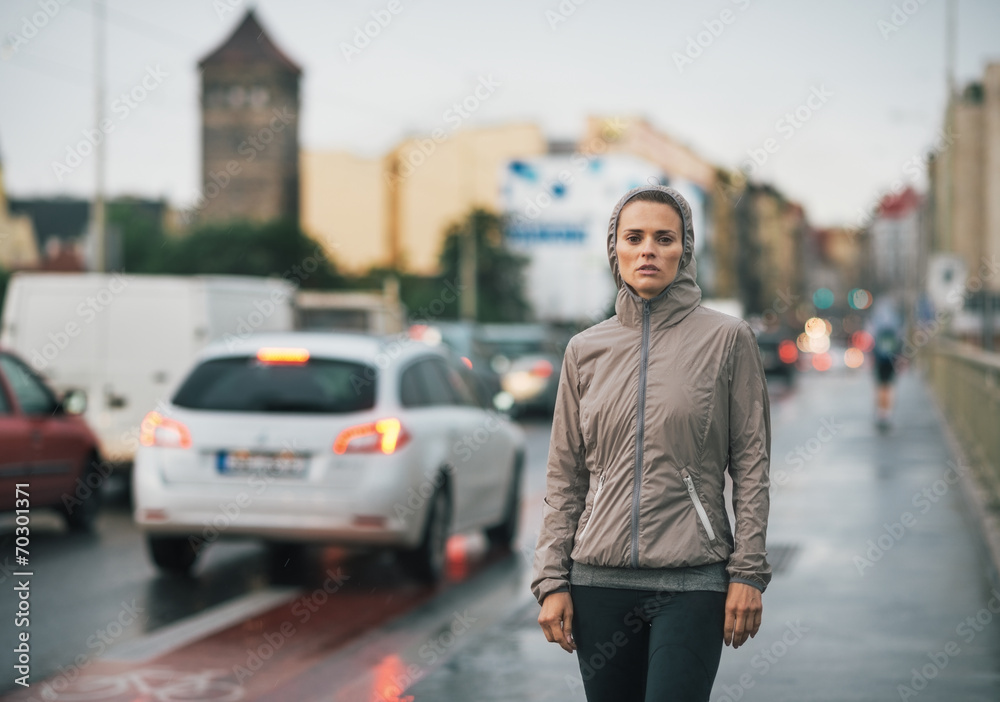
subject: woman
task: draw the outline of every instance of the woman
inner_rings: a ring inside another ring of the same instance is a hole
[[[588,701],[708,700],[724,642],[737,648],[757,633],[761,622],[761,594],[771,579],[764,545],[769,503],[770,417],[764,374],[754,335],[747,322],[700,306],[690,206],[675,189],[649,185],[629,191],[615,207],[608,231],[609,262],[618,287],[615,316],[574,336],[566,348],[552,427],[543,522],[535,557],[532,590],[542,607],[538,620],[548,640],[577,653]],[[724,474],[727,468],[733,480],[735,541],[724,505]]]

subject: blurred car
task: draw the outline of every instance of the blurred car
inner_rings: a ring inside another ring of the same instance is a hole
[[[554,411],[561,368],[561,358],[553,354],[528,354],[511,361],[500,379],[501,386],[508,400],[506,409],[515,417],[533,411],[551,415]]]
[[[26,363],[9,351],[0,350],[0,510],[54,508],[59,511],[70,529],[83,531],[91,529],[100,507],[100,487],[104,476],[99,473],[101,463],[97,438],[80,415],[85,410],[86,398],[82,391],[69,391],[60,399]],[[19,493],[16,488],[19,484],[25,485]]]
[[[793,339],[786,333],[779,331],[758,331],[757,336],[757,341],[765,374],[781,376],[788,382],[794,381],[799,352]]]
[[[432,324],[414,324],[410,326],[409,333],[410,338],[435,346],[443,344],[449,348],[468,370],[466,374],[467,380],[482,402],[491,408],[495,407],[494,399],[501,390],[499,374],[492,369],[488,359],[482,356],[476,342],[478,324],[472,322],[462,321],[437,321]]]
[[[566,344],[565,334],[545,324],[535,323],[485,324],[480,327],[476,340],[480,355],[489,358],[491,367],[498,373],[503,394],[498,400],[498,405],[515,417],[530,411],[540,411],[551,415],[554,409],[563,355]]]
[[[223,536],[254,536],[276,544],[314,542],[395,550],[412,574],[430,582],[440,577],[444,566],[446,539],[451,532],[483,528],[492,545],[510,546],[516,533],[525,445],[523,430],[481,403],[465,381],[459,364],[444,347],[390,343],[388,338],[349,334],[303,332],[255,336],[210,346],[162,411],[150,412],[143,422],[133,484],[136,523],[145,531],[152,560],[164,571],[188,572],[203,546]]]

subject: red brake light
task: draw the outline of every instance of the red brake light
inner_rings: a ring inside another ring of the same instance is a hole
[[[309,359],[309,350],[302,348],[291,348],[265,347],[259,349],[257,353],[257,360],[263,363],[280,364],[301,364],[306,363]]]
[[[781,361],[786,364],[794,364],[798,357],[798,351],[795,342],[786,339],[780,342],[778,346],[778,354]]]
[[[140,444],[144,446],[156,446],[178,448],[189,448],[192,444],[189,430],[183,423],[165,417],[158,412],[152,411],[145,416],[140,425]]]
[[[409,441],[410,435],[402,426],[399,420],[395,418],[386,418],[371,422],[352,426],[340,432],[333,444],[334,453],[339,454],[359,452],[381,452],[385,454],[391,454]]]

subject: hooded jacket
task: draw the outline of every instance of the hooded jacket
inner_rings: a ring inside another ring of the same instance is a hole
[[[746,321],[702,307],[694,254],[694,238],[690,206],[678,192],[662,185],[632,189],[615,205],[607,235],[609,263],[618,288],[614,316],[575,335],[567,346],[560,375],[547,466],[547,486],[531,588],[539,604],[550,592],[568,589],[572,562],[625,569],[678,568],[724,562],[731,581],[749,583],[763,591],[772,577],[764,548],[769,505],[770,414],[764,373],[755,336]],[[655,298],[644,300],[622,279],[616,254],[617,222],[622,208],[638,193],[652,190],[666,193],[682,212],[683,251],[675,279]],[[732,476],[735,536],[724,505],[725,470]]]

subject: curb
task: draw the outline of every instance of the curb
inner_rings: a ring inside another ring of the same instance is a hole
[[[987,576],[994,587],[1000,588],[1000,517],[989,509],[987,492],[975,476],[974,471],[958,471],[960,484],[963,495],[977,522],[988,559]],[[957,459],[960,465],[972,467],[976,464],[968,460],[968,455],[949,423],[927,378],[923,376],[922,380],[932,401],[931,405],[941,425],[952,456]]]

